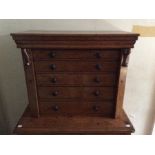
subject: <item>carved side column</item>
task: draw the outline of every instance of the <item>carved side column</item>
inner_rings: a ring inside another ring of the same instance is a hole
[[[130,49],[122,49],[123,58],[122,62],[122,66],[127,67],[128,65],[129,57],[130,51],[131,53]]]
[[[37,89],[35,75],[34,66],[32,56],[32,51],[29,49],[22,49],[22,54],[24,63],[24,67],[26,79],[28,94],[29,103],[29,107],[31,112],[31,115],[35,117],[39,117],[39,108],[38,104]]]
[[[123,108],[123,104],[125,89],[126,78],[127,72],[128,61],[129,59],[130,49],[122,49],[122,58],[123,56],[120,70],[119,84],[118,85],[117,100],[116,109],[115,118],[122,118]]]

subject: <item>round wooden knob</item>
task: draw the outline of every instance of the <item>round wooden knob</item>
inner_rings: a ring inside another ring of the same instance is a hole
[[[100,79],[97,77],[93,80],[97,83],[100,83]]]
[[[100,52],[96,52],[95,54],[96,58],[101,58],[101,56]]]
[[[99,91],[95,91],[94,94],[95,96],[99,96],[100,94],[100,92]]]
[[[51,64],[50,67],[53,71],[54,70],[56,69],[56,65],[55,64]]]
[[[54,76],[51,80],[52,83],[56,83],[57,81],[57,80]]]
[[[52,94],[53,96],[57,96],[58,95],[58,91],[54,91]]]
[[[49,53],[49,57],[52,58],[54,58],[56,55],[56,53],[52,51],[52,52]]]
[[[93,110],[96,111],[100,110],[99,109],[99,107],[95,106],[93,106]]]
[[[101,70],[102,68],[103,67],[99,64],[96,64],[95,68],[96,66],[96,69]]]
[[[58,111],[59,109],[60,108],[56,105],[51,108],[55,111]]]

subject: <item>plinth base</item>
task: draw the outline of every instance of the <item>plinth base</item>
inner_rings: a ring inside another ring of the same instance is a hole
[[[38,118],[31,117],[29,109],[28,111],[27,109],[17,125],[14,131],[15,134],[32,134],[30,135],[37,134],[41,135],[48,134],[89,134],[87,135],[91,134],[98,135],[96,134],[111,135],[128,135],[135,131],[131,123],[124,112],[123,111],[121,119],[108,118],[100,117],[93,117],[71,116],[73,117],[61,116],[55,117],[41,116]]]

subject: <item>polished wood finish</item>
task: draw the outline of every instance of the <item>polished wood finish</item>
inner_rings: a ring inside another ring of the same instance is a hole
[[[84,61],[73,61],[68,60],[66,61],[46,61],[34,62],[35,66],[36,73],[45,73],[62,72],[75,72],[76,69],[76,72],[109,72],[116,72],[118,68],[119,64],[119,62],[103,62],[97,61],[99,62],[93,62],[87,61],[87,63]]]
[[[71,101],[53,102],[41,102],[39,105],[40,109],[40,113],[41,115],[45,115],[50,116],[48,115],[58,116],[62,115],[63,116],[72,116],[76,115],[83,116],[104,116],[113,118],[114,116],[114,109],[115,105],[114,102],[106,101],[99,101],[89,102],[85,101],[78,102],[76,99],[75,101]]]
[[[87,32],[83,31],[79,32],[64,32],[36,31],[26,31],[28,32],[17,33],[13,33],[11,34],[17,45],[17,47],[22,48],[32,48],[30,49],[37,48],[50,48],[61,49],[59,48],[68,49],[83,49],[83,48],[87,49],[91,49],[118,48],[133,48],[135,41],[136,41],[139,34],[126,32],[118,31],[109,31],[111,32],[103,31],[95,31]]]
[[[48,49],[35,49],[31,50],[33,51],[34,60],[36,61],[43,60],[62,60],[66,59],[83,60],[99,60],[112,61],[119,60],[121,52],[118,48],[118,50],[110,49],[100,50],[102,49],[92,50],[83,50],[81,49],[80,51],[75,49],[68,50]]]
[[[131,134],[133,128],[127,117],[125,115],[122,109],[123,99],[125,86],[126,72],[124,71],[127,66],[130,50],[133,46],[138,36],[138,34],[124,32],[63,32],[43,32],[31,31],[29,32],[15,33],[11,34],[18,47],[22,49],[25,73],[26,77],[29,99],[29,104],[28,109],[24,114],[16,128],[15,132],[19,134]]]
[[[83,87],[90,86],[115,86],[117,83],[117,74],[113,73],[107,73],[105,74],[101,73],[97,73],[97,75],[96,75],[92,73],[82,73],[84,74],[78,73],[52,73],[54,74],[49,73],[47,74],[37,74],[36,78],[37,80],[37,85],[41,87],[42,86],[85,86]]]
[[[41,100],[45,98],[51,101],[66,99],[86,100],[98,100],[105,99],[109,100],[114,99],[115,95],[115,88],[111,87],[39,87],[38,91],[38,95],[40,99]]]

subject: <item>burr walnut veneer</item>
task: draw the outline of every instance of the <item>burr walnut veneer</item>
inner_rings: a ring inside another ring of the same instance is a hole
[[[19,121],[15,129],[15,133],[20,134],[131,134],[134,130],[132,125],[122,109],[126,75],[128,56],[130,51],[138,37],[139,34],[123,32],[58,32],[36,31],[28,31],[30,32],[16,33],[11,34],[16,43],[18,48],[21,48],[23,59],[29,100],[29,104],[23,115]]]

